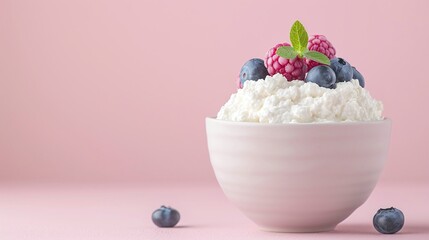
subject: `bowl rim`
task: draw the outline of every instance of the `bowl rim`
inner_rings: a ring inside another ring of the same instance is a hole
[[[215,117],[206,117],[206,122],[216,122],[224,124],[234,125],[247,126],[266,126],[264,127],[273,126],[345,126],[352,125],[350,126],[361,125],[369,125],[384,124],[388,124],[392,122],[391,118],[384,117],[380,120],[362,121],[353,121],[331,122],[321,122],[299,123],[271,123],[249,122],[243,122],[218,119]]]

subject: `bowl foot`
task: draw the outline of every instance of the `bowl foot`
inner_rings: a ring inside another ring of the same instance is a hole
[[[278,228],[264,227],[260,227],[260,230],[268,232],[288,233],[312,233],[325,232],[332,231],[335,229],[336,225],[335,226],[315,227],[304,227],[300,228],[290,227]]]

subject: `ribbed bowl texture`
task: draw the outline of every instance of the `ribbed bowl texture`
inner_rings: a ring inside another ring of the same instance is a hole
[[[318,232],[332,230],[367,200],[374,188],[382,171],[387,156],[390,137],[391,121],[387,119],[368,122],[289,124],[273,124],[242,122],[235,122],[206,118],[206,130],[210,160],[218,182],[228,199],[250,219],[263,230],[281,232]]]

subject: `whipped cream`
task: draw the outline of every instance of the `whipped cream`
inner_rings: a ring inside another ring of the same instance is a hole
[[[280,74],[272,76],[267,76],[265,80],[251,81],[246,81],[243,88],[232,94],[229,100],[220,110],[217,115],[217,119],[246,122],[277,123],[300,123],[323,122],[364,121],[380,120],[383,119],[382,113],[383,107],[382,103],[371,97],[368,91],[360,86],[357,80],[337,83],[336,89],[331,89],[320,87],[314,83],[307,83],[297,80],[288,82],[285,77]]]

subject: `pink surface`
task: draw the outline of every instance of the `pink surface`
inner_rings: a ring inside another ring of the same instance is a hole
[[[428,1],[329,1],[329,5],[315,0],[297,1],[213,1],[186,0],[182,1],[126,1],[1,0],[0,8],[0,181],[88,182],[215,181],[208,158],[204,129],[204,116],[214,116],[220,107],[236,89],[236,77],[241,66],[248,58],[263,57],[266,51],[277,43],[288,40],[290,26],[297,18],[302,21],[310,33],[326,35],[335,46],[338,54],[349,60],[364,73],[371,94],[385,103],[385,115],[393,120],[392,139],[388,162],[381,181],[429,181],[429,149],[426,144],[429,130],[427,63],[429,52],[426,42],[429,37]]]
[[[429,188],[424,185],[379,185],[367,202],[332,232],[308,234],[286,234],[266,232],[261,231],[228,202],[217,185],[210,184],[200,185],[188,185],[107,186],[93,185],[53,186],[25,186],[0,185],[0,239],[38,240],[63,239],[97,240],[124,239],[149,239],[153,240],[162,239],[251,239],[390,239],[425,240],[429,239],[429,208],[425,207],[429,199]],[[379,207],[399,207],[405,213],[405,227],[396,235],[381,235],[372,226],[372,218]],[[176,228],[168,229],[157,228],[150,220],[151,213],[162,204],[172,205],[181,212],[181,220]]]

